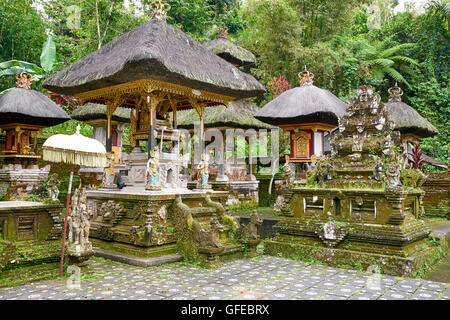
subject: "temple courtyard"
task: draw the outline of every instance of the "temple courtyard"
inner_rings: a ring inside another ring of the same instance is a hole
[[[270,256],[262,256],[258,258],[237,260],[227,263],[218,269],[210,270],[197,268],[180,262],[156,267],[137,267],[95,257],[88,262],[88,266],[82,269],[79,286],[74,282],[70,283],[70,279],[41,281],[14,287],[0,289],[0,300],[127,300],[131,299],[140,300],[316,300],[450,300],[450,284],[414,278],[406,278],[375,274],[359,271],[332,267]]]

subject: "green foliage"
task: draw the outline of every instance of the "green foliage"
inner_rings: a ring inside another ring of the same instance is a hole
[[[400,178],[403,186],[407,187],[416,188],[420,187],[420,186],[425,178],[425,176],[422,172],[422,171],[415,169],[402,169],[400,173]]]
[[[47,39],[43,46],[42,52],[40,58],[41,65],[44,71],[48,73],[52,70],[55,62],[56,56],[56,45],[51,35],[48,35]]]

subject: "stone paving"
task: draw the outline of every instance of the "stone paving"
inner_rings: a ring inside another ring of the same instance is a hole
[[[43,281],[12,288],[0,289],[0,299],[15,300],[45,299],[60,300],[126,300],[130,299],[143,300],[251,300],[255,299],[268,300],[301,300],[305,299],[330,300],[404,300],[408,299],[425,300],[450,300],[450,284],[428,281],[420,279],[403,278],[384,275],[370,275],[362,272],[319,265],[268,256],[264,256],[249,260],[240,260],[224,264],[221,268],[210,270],[201,269],[179,263],[156,267],[142,268],[96,258],[89,261],[89,270],[94,273],[90,276],[81,275],[81,288],[68,288],[67,281],[57,280]]]

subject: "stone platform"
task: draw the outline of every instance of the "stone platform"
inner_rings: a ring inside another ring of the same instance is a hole
[[[51,261],[56,261],[60,255],[61,245],[62,220],[60,216],[62,206],[58,204],[48,204],[39,202],[21,201],[0,201],[0,269],[21,265],[33,264]]]
[[[159,191],[147,191],[141,187],[133,186],[118,190],[111,190],[103,189],[91,191],[87,191],[87,206],[91,216],[90,238],[97,251],[101,250],[109,252],[109,256],[130,256],[130,259],[123,259],[119,261],[127,261],[138,260],[145,264],[150,263],[152,258],[157,258],[162,261],[167,258],[169,262],[173,260],[169,257],[177,253],[191,257],[187,252],[197,245],[194,232],[189,226],[194,220],[199,232],[207,236],[211,228],[210,223],[214,216],[218,216],[222,223],[226,224],[228,220],[223,204],[228,196],[228,192],[220,191],[192,191],[184,188]],[[228,258],[237,252],[243,253],[243,249],[227,238],[229,230],[225,227],[224,233],[221,237],[222,256]],[[189,233],[190,246],[186,246],[186,233]],[[150,259],[149,262],[142,262],[142,259]]]

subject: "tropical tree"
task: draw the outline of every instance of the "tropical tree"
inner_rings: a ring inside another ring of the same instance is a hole
[[[409,43],[405,43],[389,46],[387,41],[381,41],[383,42],[366,43],[363,49],[360,53],[360,66],[359,70],[363,79],[369,81],[371,80],[376,83],[381,82],[387,76],[389,76],[396,81],[404,83],[410,88],[410,83],[405,78],[403,74],[415,75],[415,72],[412,66],[418,66],[419,62],[414,59],[400,53],[401,52],[406,49],[415,47],[417,44]]]
[[[38,83],[48,74],[52,71],[55,63],[56,55],[56,46],[53,40],[52,35],[48,35],[47,39],[44,43],[42,49],[40,57],[41,66],[29,62],[16,60],[11,60],[0,63],[0,77],[7,76],[12,76],[20,73],[25,71],[33,76],[32,80],[37,83]],[[0,95],[6,93],[9,89],[0,92]]]

